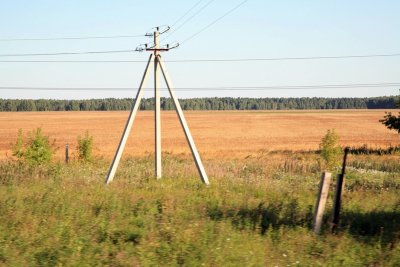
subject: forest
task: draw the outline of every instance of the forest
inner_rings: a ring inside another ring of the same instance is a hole
[[[257,98],[238,98],[224,97],[180,99],[181,106],[185,110],[292,110],[297,109],[301,110],[312,109],[392,109],[396,108],[396,97],[391,97],[360,98]],[[132,103],[132,99],[126,98],[122,99],[109,98],[105,99],[69,100],[57,100],[39,99],[35,100],[23,99],[0,99],[0,111],[99,111],[130,110]],[[152,110],[154,107],[154,98],[142,99],[140,109],[143,110]],[[170,110],[174,109],[174,104],[170,98],[161,98],[161,108],[164,110]]]

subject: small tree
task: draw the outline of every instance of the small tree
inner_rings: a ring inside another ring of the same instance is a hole
[[[328,130],[326,134],[322,139],[320,145],[320,154],[323,160],[324,160],[325,166],[328,170],[332,170],[340,166],[340,161],[342,152],[342,148],[340,147],[339,142],[340,137],[339,136],[333,128],[332,130]]]
[[[394,115],[390,112],[386,112],[386,115],[383,117],[385,118],[379,121],[388,128],[388,129],[397,131],[400,135],[400,111],[398,116]]]
[[[87,130],[84,137],[78,136],[78,144],[77,148],[78,152],[78,156],[79,160],[86,162],[91,162],[93,158],[92,154],[93,144],[93,137],[89,135],[88,131]]]
[[[32,165],[41,165],[50,162],[54,154],[54,150],[52,144],[50,144],[48,136],[43,135],[41,127],[27,134],[29,135],[25,143],[23,139],[22,129],[19,130],[17,140],[15,144],[12,149],[14,156],[21,160],[25,160],[27,162]]]
[[[394,115],[390,112],[386,112],[384,117],[380,122],[388,128],[388,129],[397,131],[400,135],[400,111],[398,115],[399,116]],[[397,107],[399,107],[400,109],[400,97],[397,102]]]

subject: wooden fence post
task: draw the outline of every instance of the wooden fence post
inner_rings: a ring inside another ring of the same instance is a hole
[[[340,218],[341,201],[341,197],[344,186],[344,180],[346,168],[347,161],[347,157],[350,150],[350,148],[346,146],[344,153],[344,155],[342,169],[342,173],[337,175],[337,181],[335,190],[334,203],[333,213],[332,226],[332,232],[334,232],[338,226]]]
[[[68,165],[69,159],[69,146],[67,142],[65,149],[65,161]]]
[[[313,230],[315,234],[320,234],[322,223],[323,216],[327,199],[328,197],[329,190],[331,179],[332,174],[328,172],[324,172],[321,177],[319,192],[315,209],[313,221]]]

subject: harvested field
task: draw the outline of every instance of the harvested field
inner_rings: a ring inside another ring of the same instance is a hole
[[[337,110],[319,111],[191,111],[184,112],[197,146],[203,158],[239,158],[264,152],[280,150],[289,150],[296,151],[317,149],[321,139],[328,129],[335,128],[341,137],[342,145],[359,146],[366,144],[372,147],[387,147],[391,145],[399,145],[400,141],[399,136],[396,132],[388,130],[378,122],[384,115],[384,110]],[[78,135],[83,135],[87,129],[94,138],[95,146],[95,154],[109,158],[113,156],[118,143],[129,112],[24,112],[10,113],[2,112],[0,116],[0,158],[4,159],[11,155],[10,145],[16,140],[18,128],[23,129],[24,133],[40,126],[46,135],[55,140],[58,148],[57,154],[60,159],[63,155],[63,147],[69,142],[73,154],[76,144]],[[140,156],[153,153],[154,139],[154,131],[153,112],[140,111],[136,119],[124,154]],[[163,151],[177,154],[190,153],[175,111],[163,111],[162,116],[162,141]]]

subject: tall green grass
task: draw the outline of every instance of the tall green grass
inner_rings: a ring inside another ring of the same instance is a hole
[[[398,192],[400,185],[400,173],[359,168],[361,162],[366,165],[370,162],[396,162],[398,158],[385,156],[351,157],[349,172],[346,179],[340,230],[338,234],[332,235],[326,223],[321,236],[314,236],[311,228],[312,216],[321,172],[316,155],[293,154],[267,155],[227,161],[219,160],[204,161],[212,185],[206,187],[201,183],[192,160],[182,155],[165,155],[164,160],[164,178],[158,181],[153,178],[153,157],[128,158],[123,161],[113,183],[106,187],[104,181],[109,162],[99,159],[91,164],[75,162],[68,164],[55,163],[35,168],[18,162],[6,161],[0,163],[0,265],[11,266],[295,266],[400,266],[400,199]],[[328,222],[332,204],[330,199],[324,220]]]

